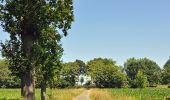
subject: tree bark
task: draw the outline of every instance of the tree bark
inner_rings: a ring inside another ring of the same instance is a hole
[[[27,100],[35,100],[35,89],[34,80],[34,76],[32,72],[31,71],[27,73],[25,73],[24,78],[24,86],[23,91],[24,99]]]
[[[24,97],[24,78],[25,77],[21,76],[21,96]]]
[[[25,100],[35,100],[35,82],[34,77],[35,79],[35,74],[34,70],[33,65],[30,64],[33,62],[30,62],[31,58],[31,50],[33,46],[34,40],[33,41],[33,36],[25,31],[23,35],[22,33],[22,37],[23,47],[24,55],[28,61],[26,65],[25,71],[22,77],[21,86],[21,95],[23,95],[24,99]]]
[[[42,83],[41,84],[41,100],[46,100],[46,84]]]

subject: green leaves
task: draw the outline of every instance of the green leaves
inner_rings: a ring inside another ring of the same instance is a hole
[[[22,73],[29,72],[35,68],[38,74],[37,75],[39,78],[40,76],[39,80],[43,80],[52,81],[53,77],[57,69],[60,68],[60,61],[63,51],[62,46],[60,42],[61,39],[63,34],[66,36],[67,35],[67,31],[71,28],[71,25],[74,20],[73,7],[73,1],[71,0],[5,0],[1,0],[2,2],[0,6],[0,21],[4,30],[10,34],[10,40],[3,44],[2,43],[2,48],[3,56],[9,59],[10,64],[10,68],[13,74],[22,77]],[[64,33],[58,33],[59,31],[60,30]]]
[[[149,83],[150,86],[158,84],[161,80],[161,73],[160,73],[161,71],[160,67],[153,61],[146,58],[139,59],[131,58],[127,60],[124,65],[124,68],[126,72],[128,77],[132,80],[134,80],[136,78],[138,71],[142,71],[144,75],[145,74],[147,77],[147,81],[148,79]]]
[[[162,75],[163,79],[162,77],[162,82],[165,84],[170,84],[170,59],[168,59],[164,66],[163,72]]]
[[[95,58],[95,59],[88,62],[87,64],[88,74],[92,77],[92,81],[94,82],[97,87],[124,87],[124,86],[127,81],[126,82],[126,78],[125,74],[122,73],[120,69],[116,64],[116,62],[111,59],[109,59]]]

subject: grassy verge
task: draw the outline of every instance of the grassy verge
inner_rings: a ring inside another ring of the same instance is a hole
[[[119,97],[115,95],[113,95],[111,91],[109,91],[113,89],[92,89],[90,93],[90,99],[93,100],[135,100],[135,98],[130,96],[121,96]]]
[[[91,92],[90,96],[91,100],[164,100],[168,97],[170,96],[170,89],[166,88],[152,88],[136,89],[132,89],[128,88],[126,89],[92,89]]]
[[[82,88],[78,89],[51,89],[53,90],[47,89],[47,100],[71,100],[78,95],[83,92],[84,89]],[[0,100],[20,100],[21,98],[20,93],[20,89],[0,89]],[[36,89],[36,100],[40,100],[40,89]]]

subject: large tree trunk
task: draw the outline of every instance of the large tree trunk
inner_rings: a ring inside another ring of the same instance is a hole
[[[24,86],[23,91],[24,99],[27,100],[35,100],[35,91],[34,78],[33,72],[29,71],[31,72],[25,73],[24,78]]]
[[[46,84],[42,83],[41,84],[41,100],[46,100]]]
[[[34,81],[35,76],[34,76],[35,74],[33,66],[31,63],[32,63],[31,60],[31,50],[33,46],[34,41],[33,39],[34,37],[30,34],[26,32],[23,32],[26,34],[22,34],[22,38],[23,46],[24,56],[29,60],[25,63],[29,63],[27,64],[26,65],[25,71],[24,73],[22,77],[24,77],[21,80],[21,95],[23,95],[24,99],[27,100],[35,100],[35,79]]]
[[[21,78],[21,96],[24,97],[26,100],[33,100],[33,99],[28,99],[28,98],[26,99],[27,95],[29,95],[33,93],[35,93],[35,77],[34,77],[34,74],[29,73],[22,76]],[[31,88],[34,88],[30,90],[33,90],[32,93],[31,93],[31,91],[29,90]],[[33,97],[32,98],[35,98],[35,95],[33,94]],[[30,93],[26,91],[30,91]],[[26,88],[30,87],[29,89]],[[29,77],[28,75],[30,75]],[[29,79],[29,80],[28,80]],[[30,98],[30,97],[29,98]]]

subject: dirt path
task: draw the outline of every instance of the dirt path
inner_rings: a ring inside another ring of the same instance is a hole
[[[74,99],[75,100],[90,100],[89,96],[90,92],[90,90],[86,89],[87,90],[83,90],[85,91]]]

